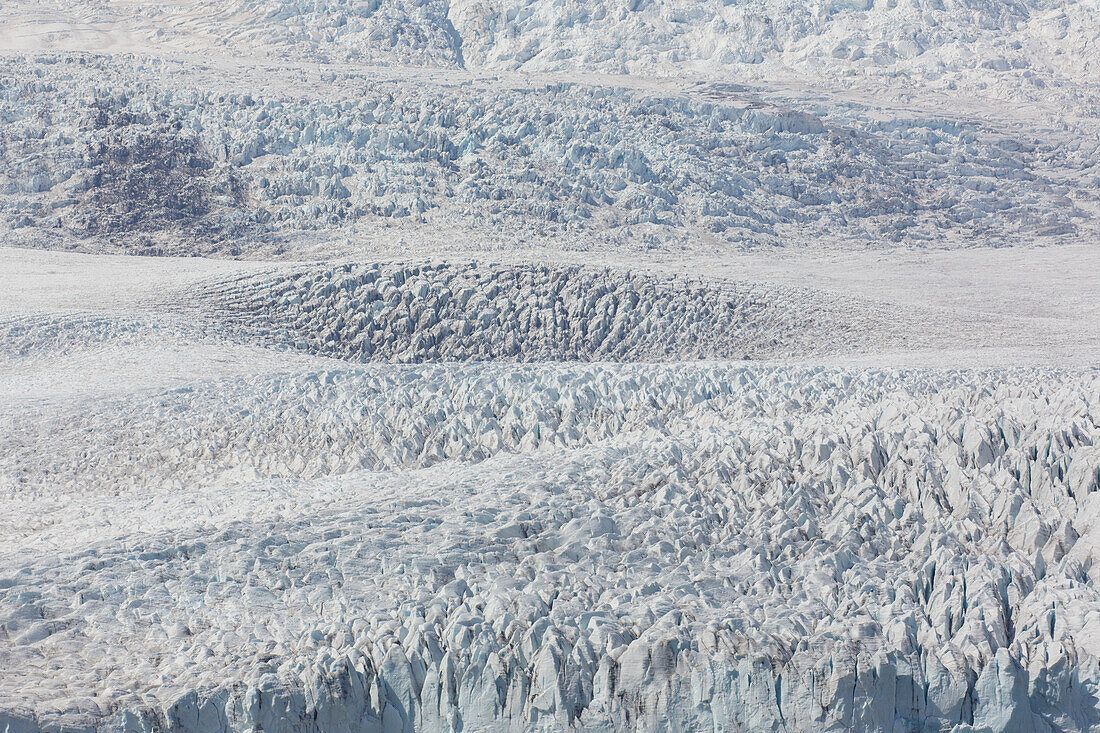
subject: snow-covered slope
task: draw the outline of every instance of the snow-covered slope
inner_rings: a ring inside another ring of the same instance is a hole
[[[951,79],[998,76],[1024,80],[1085,80],[1097,73],[1099,28],[1095,0],[829,0],[811,3],[788,0],[598,0],[584,3],[537,0],[374,0],[365,3],[346,0],[187,0],[169,5],[126,2],[104,4],[47,0],[8,0],[5,39],[11,47],[35,50],[80,47],[106,49],[211,47],[218,50],[283,58],[497,70],[593,72],[656,75],[728,72],[752,73],[753,66],[782,67],[831,75],[898,74]]]

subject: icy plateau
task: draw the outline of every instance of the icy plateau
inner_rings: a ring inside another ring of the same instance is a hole
[[[1009,733],[1100,731],[1100,2],[1093,0],[592,0],[0,0],[0,733],[639,731]]]

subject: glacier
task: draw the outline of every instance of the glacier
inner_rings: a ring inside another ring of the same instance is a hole
[[[1086,732],[1100,729],[1100,79],[1100,9],[1095,0],[594,0],[187,0],[166,4],[0,0],[0,732],[679,731]]]

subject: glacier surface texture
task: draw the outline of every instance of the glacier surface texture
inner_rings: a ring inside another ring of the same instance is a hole
[[[1100,731],[1100,2],[1093,0],[349,0],[0,0],[0,733],[643,731],[962,733]]]

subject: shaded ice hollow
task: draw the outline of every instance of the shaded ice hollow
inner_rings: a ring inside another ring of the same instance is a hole
[[[194,0],[164,4],[0,0],[0,732],[47,731],[1092,731],[1100,727],[1100,12],[1095,0],[624,1]]]

